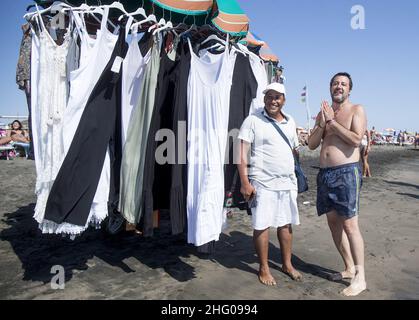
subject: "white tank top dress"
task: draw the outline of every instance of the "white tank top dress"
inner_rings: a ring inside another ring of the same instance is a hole
[[[221,232],[225,217],[223,215],[224,189],[224,162],[227,144],[230,95],[231,84],[234,64],[229,52],[227,39],[225,52],[219,55],[206,53],[204,59],[200,59],[193,51],[191,44],[188,38],[191,55],[191,64],[188,82],[188,95],[187,99],[188,111],[188,174],[187,203],[188,243],[198,246],[218,240]]]

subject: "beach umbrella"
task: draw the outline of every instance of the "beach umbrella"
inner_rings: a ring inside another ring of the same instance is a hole
[[[211,20],[215,27],[216,27],[221,31],[229,34],[233,36],[241,37],[245,37],[247,35],[249,28],[249,20],[247,16],[244,12],[240,7],[236,0],[215,0],[214,3],[213,11],[215,14]]]
[[[248,32],[246,38],[240,41],[243,44],[249,47],[260,47],[258,51],[259,56],[266,62],[271,62],[275,64],[279,63],[280,59],[279,58],[271,49],[268,44],[264,41],[258,36],[252,32]]]
[[[385,129],[384,130],[384,131],[391,132],[395,132],[396,130],[392,128],[387,128]]]
[[[149,0],[163,9],[182,14],[187,15],[208,15],[212,9],[213,5],[213,0]]]

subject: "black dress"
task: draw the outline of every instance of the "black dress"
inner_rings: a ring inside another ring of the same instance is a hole
[[[225,201],[227,207],[237,207],[242,210],[246,209],[246,203],[240,191],[241,185],[237,166],[234,162],[234,152],[238,152],[234,148],[238,142],[238,133],[243,122],[249,114],[250,106],[257,93],[258,84],[251,67],[249,57],[239,53],[237,53],[233,74],[232,86],[230,96],[229,123],[228,127],[229,133],[228,147],[229,161],[224,167],[225,173],[225,190],[226,194]]]
[[[121,80],[122,66],[118,73],[112,71],[116,59],[120,61],[119,57],[125,58],[128,47],[125,40],[125,21],[122,27],[112,55],[99,80],[95,86],[84,110],[71,145],[52,187],[46,206],[45,219],[60,224],[64,222],[81,226],[86,224],[99,181],[108,147],[110,151],[111,167],[110,191],[108,204],[109,210],[114,210],[117,205],[119,189],[121,159],[122,155],[121,136]]]
[[[144,203],[143,224],[143,232],[145,236],[151,236],[153,233],[153,211],[159,209],[170,209],[170,197],[172,164],[176,161],[172,148],[172,141],[166,134],[167,132],[172,133],[173,129],[174,110],[176,90],[179,84],[179,70],[180,62],[179,57],[174,61],[169,58],[165,50],[162,48],[160,66],[156,90],[156,98],[152,116],[147,140],[147,144],[144,169],[143,194]],[[169,145],[171,146],[161,155],[165,157],[166,163],[160,163],[156,161],[156,151],[159,147],[164,148]],[[169,131],[164,132],[165,129]]]

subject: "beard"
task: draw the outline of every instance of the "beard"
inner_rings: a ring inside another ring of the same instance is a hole
[[[345,101],[347,98],[349,96],[343,93],[333,93],[332,96],[332,101],[336,103],[341,103]]]

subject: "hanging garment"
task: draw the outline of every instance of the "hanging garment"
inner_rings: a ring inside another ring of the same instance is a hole
[[[179,57],[176,57],[177,45],[175,44],[171,52],[166,54],[166,50],[162,50],[160,65],[157,83],[155,104],[150,124],[145,159],[144,172],[143,195],[144,208],[143,209],[143,231],[144,235],[148,236],[152,235],[153,229],[153,210],[170,208],[170,193],[172,173],[172,166],[176,161],[175,156],[176,138],[173,134],[173,128],[174,106],[176,98],[176,89],[177,85],[182,85],[179,81]]]
[[[146,66],[150,60],[150,50],[144,57],[141,53],[138,42],[142,39],[144,34],[138,34],[136,29],[131,34],[128,51],[123,63],[122,84],[122,145],[124,145],[127,135],[129,123],[133,109],[138,106],[140,95],[140,91],[144,76],[144,71]],[[129,19],[126,30],[128,31],[133,19]],[[126,36],[126,40],[128,43],[128,33]]]
[[[250,60],[250,64],[255,78],[257,82],[257,91],[256,96],[253,100],[249,111],[249,115],[259,112],[264,108],[264,96],[263,92],[266,88],[268,84],[268,78],[263,60],[258,56],[252,52],[249,51],[247,47],[239,43],[238,45],[240,49],[248,54]]]
[[[19,57],[16,70],[16,82],[20,90],[27,90],[27,85],[30,78],[31,68],[31,48],[32,42],[31,31],[31,27],[30,23],[25,23],[22,27],[23,34],[19,52]]]
[[[264,107],[264,96],[263,92],[266,88],[268,84],[266,70],[263,62],[259,57],[252,53],[249,54],[252,70],[254,75],[257,81],[258,85],[257,90],[257,94],[255,98],[252,102],[251,108],[250,109],[249,114],[253,114],[261,111]]]
[[[80,49],[78,43],[79,33],[75,19],[75,15],[71,14],[69,18],[69,25],[71,29],[71,35],[70,33],[71,40],[69,45],[68,52],[66,60],[66,76],[68,83],[69,91],[71,90],[70,85],[70,76],[71,72],[79,68],[80,54]]]
[[[74,20],[75,28],[80,41],[79,54],[79,68],[83,68],[90,60],[90,57],[92,53],[92,49],[93,49],[98,38],[100,38],[101,29],[96,30],[96,35],[93,37],[89,35],[84,17],[84,13],[80,12],[72,11],[72,16]],[[71,79],[71,76],[68,78]]]
[[[31,25],[31,34],[32,38],[31,51],[31,68],[30,92],[31,98],[30,104],[31,112],[32,134],[33,151],[35,159],[35,165],[37,177],[40,176],[41,172],[41,161],[37,161],[36,159],[39,159],[41,152],[41,145],[42,141],[38,138],[41,132],[41,128],[38,113],[39,110],[38,105],[38,90],[40,71],[40,64],[39,60],[40,54],[40,45],[39,36],[37,35],[35,27]],[[37,178],[36,182],[35,191],[35,195],[40,191],[41,181]],[[39,21],[38,17],[35,17],[36,24],[39,26]]]
[[[110,190],[108,194],[110,207],[114,204],[119,188],[119,166],[122,155],[120,134],[121,130],[120,121],[121,81],[122,61],[125,56],[127,48],[125,40],[125,31],[123,27],[110,59],[92,92],[85,107],[70,147],[51,190],[47,205],[45,218],[57,224],[67,223],[87,228],[89,221],[89,214],[95,194],[97,190],[107,150],[111,150],[111,173]]]
[[[225,54],[217,55],[207,54],[208,61],[203,61],[194,53],[189,39],[188,38],[191,54],[191,64],[188,82],[188,178],[187,205],[188,235],[188,242],[199,246],[218,239],[224,222],[223,212],[224,192],[224,162],[228,131],[228,119],[230,96],[230,92],[234,62],[229,53],[227,38]]]
[[[254,75],[250,64],[249,57],[239,53],[238,52],[234,68],[230,99],[229,119],[228,130],[229,134],[228,141],[228,161],[225,165],[224,171],[225,175],[225,193],[226,191],[225,207],[237,207],[242,210],[246,208],[246,203],[240,191],[241,186],[235,156],[238,151],[238,145],[241,141],[237,139],[241,125],[245,119],[249,114],[250,107],[254,98],[256,97],[258,84]]]
[[[128,222],[134,224],[138,223],[142,213],[142,199],[145,157],[145,153],[150,123],[155,101],[155,96],[160,60],[160,50],[161,42],[156,36],[153,40],[153,46],[151,50],[151,57],[144,74],[144,80],[142,83],[138,105],[134,110],[128,127],[126,140],[123,151],[123,155],[121,169],[121,184],[119,206],[119,211]]]
[[[97,38],[93,47],[86,46],[87,52],[86,56],[81,56],[80,68],[74,71],[70,75],[70,82],[71,90],[63,121],[63,132],[62,136],[64,149],[63,152],[63,159],[65,158],[70,148],[81,118],[89,98],[102,73],[109,61],[116,43],[118,36],[110,32],[107,27],[107,21],[109,12],[109,8],[105,7],[100,30],[97,34]],[[104,220],[108,213],[108,201],[110,185],[110,158],[109,153],[107,153],[100,178],[93,201],[87,223],[83,225],[72,224],[69,220],[62,223],[46,220],[39,226],[44,233],[55,233],[78,234],[84,231],[90,223],[99,226],[100,222]],[[83,48],[83,39],[81,39],[81,48]],[[55,220],[60,221],[57,217],[53,215]],[[86,63],[82,63],[83,59],[86,59]],[[91,151],[87,153],[90,155]]]
[[[66,75],[66,63],[70,45],[73,40],[71,36],[71,30],[69,27],[61,45],[57,45],[46,28],[43,19],[39,18],[40,29],[39,40],[39,60],[38,79],[35,81],[37,98],[34,103],[34,112],[36,120],[38,124],[36,132],[37,136],[36,140],[38,149],[36,160],[38,167],[36,187],[37,201],[34,216],[35,220],[40,223],[44,220],[45,208],[49,193],[62,161],[63,152],[62,133],[63,116],[66,106],[68,95],[68,85]]]
[[[186,206],[187,198],[187,144],[188,96],[188,81],[191,63],[191,53],[187,42],[181,42],[179,45],[180,54],[179,61],[178,82],[176,88],[175,99],[173,109],[173,133],[176,138],[175,145],[175,162],[172,166],[170,196],[170,217],[172,230],[172,234],[179,234],[185,231],[187,227],[187,210]]]

